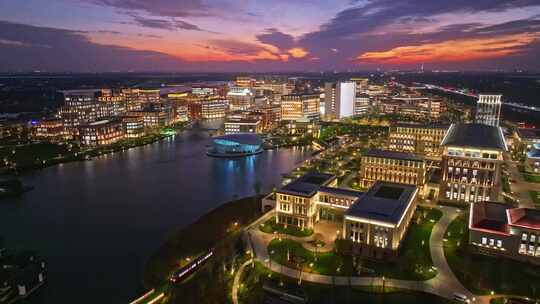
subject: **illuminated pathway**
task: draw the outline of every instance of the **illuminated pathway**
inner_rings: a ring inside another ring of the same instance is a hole
[[[438,206],[443,215],[439,221],[435,224],[430,237],[430,250],[434,266],[437,268],[438,273],[436,277],[426,281],[420,281],[389,279],[389,278],[384,279],[384,286],[389,287],[426,292],[450,299],[453,298],[454,293],[464,294],[470,299],[475,296],[465,288],[454,275],[445,258],[443,245],[444,235],[449,225],[459,214],[460,210],[452,207]],[[270,261],[267,249],[268,245],[275,236],[260,231],[257,224],[262,221],[258,220],[248,228],[249,233],[255,254],[255,259],[264,264],[273,271],[292,278],[299,279],[302,275],[302,280],[315,283],[326,284],[358,286],[383,286],[383,277],[355,277],[333,276],[302,272],[299,270],[290,268],[274,261]],[[476,303],[489,303],[490,296],[478,297]],[[273,212],[271,212],[262,217],[266,219],[270,217]],[[241,271],[236,275],[239,277]]]

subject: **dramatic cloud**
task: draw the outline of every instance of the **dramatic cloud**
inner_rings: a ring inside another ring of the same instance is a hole
[[[116,46],[95,44],[85,36],[85,32],[43,27],[39,27],[0,21],[0,65],[2,69],[15,71],[24,70],[69,71],[107,71],[135,69],[140,70],[161,70],[166,69],[171,70],[182,69],[183,61],[168,55],[156,52],[135,50]]]
[[[275,47],[281,51],[285,51],[293,48],[295,45],[294,37],[290,35],[281,32],[274,28],[269,28],[263,33],[256,36],[257,40],[265,44],[271,45]]]
[[[540,69],[540,62],[537,57],[540,52],[540,2],[536,0],[462,0],[444,1],[422,0],[381,0],[295,1],[285,0],[265,1],[203,0],[78,0],[92,4],[82,6],[66,1],[40,7],[44,12],[40,19],[19,21],[42,25],[59,24],[62,20],[48,20],[46,9],[58,5],[70,10],[79,21],[76,29],[58,29],[10,23],[0,23],[0,59],[2,68],[45,66],[49,69],[72,70],[102,69],[107,70],[151,69],[217,71],[247,69],[251,71],[324,70],[338,70],[388,68],[408,68],[421,62],[429,63],[432,68],[517,68]],[[0,13],[0,18],[15,20],[5,13],[23,7],[18,0],[5,0]],[[26,33],[13,34],[13,27],[25,27]],[[74,26],[66,20],[65,27]],[[97,16],[90,20],[87,15]],[[78,61],[74,57],[85,58]]]
[[[171,19],[171,20],[151,18],[147,18],[137,15],[132,15],[134,22],[139,26],[157,29],[161,29],[170,31],[179,30],[193,30],[198,31],[202,30],[196,25],[180,20]]]
[[[86,1],[97,5],[106,6],[129,11],[140,11],[156,16],[177,17],[206,16],[208,13],[208,7],[200,0],[121,0],[86,0]]]

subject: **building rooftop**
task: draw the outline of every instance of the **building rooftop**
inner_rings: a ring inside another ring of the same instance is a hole
[[[418,155],[411,153],[402,152],[385,150],[377,149],[369,149],[363,156],[373,157],[386,158],[402,160],[418,161],[422,161],[425,159],[424,158]]]
[[[523,139],[534,140],[540,139],[540,129],[520,128],[518,129],[517,130],[518,136]]]
[[[258,135],[251,133],[234,133],[236,134],[232,134],[214,137],[211,139],[215,142],[233,142],[238,144],[249,145],[262,145],[262,141],[261,139]]]
[[[363,196],[364,192],[348,189],[341,188],[327,187],[323,186],[319,188],[319,191],[327,193],[334,194],[349,196],[358,198]]]
[[[298,195],[307,197],[311,197],[323,186],[327,185],[337,177],[332,174],[321,173],[317,172],[309,172],[286,185],[281,188],[278,192],[283,193],[294,195]]]
[[[509,233],[507,218],[507,210],[511,209],[508,205],[496,202],[477,202],[471,204],[470,220],[469,225],[469,229],[473,229],[488,232],[508,235]]]
[[[356,202],[346,211],[346,216],[383,222],[395,225],[399,225],[399,223],[406,211],[412,203],[418,190],[417,186],[411,185],[401,184],[378,181]]]
[[[448,129],[450,125],[448,124],[424,124],[404,123],[397,123],[392,125],[393,127],[397,127],[416,128],[420,128],[439,129]]]
[[[521,227],[529,229],[540,230],[540,210],[536,209],[522,208],[514,208],[507,211],[508,223],[509,225]]]
[[[501,128],[497,127],[480,124],[465,124],[460,123],[456,124],[452,124],[446,133],[442,141],[441,145],[446,146],[469,147],[494,149],[507,151],[507,147]]]

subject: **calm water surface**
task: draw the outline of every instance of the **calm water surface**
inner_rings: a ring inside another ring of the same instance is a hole
[[[174,229],[187,225],[210,210],[231,199],[236,195],[240,197],[254,194],[253,184],[259,179],[265,191],[280,183],[281,174],[290,171],[296,164],[309,156],[308,149],[283,149],[265,152],[259,155],[235,160],[208,158],[205,153],[210,134],[200,129],[193,129],[158,143],[103,157],[92,161],[64,164],[46,169],[25,177],[24,182],[36,188],[18,200],[0,202],[0,236],[4,237],[9,248],[37,250],[48,261],[48,284],[29,299],[27,303],[127,303],[142,292],[140,281],[145,260]]]

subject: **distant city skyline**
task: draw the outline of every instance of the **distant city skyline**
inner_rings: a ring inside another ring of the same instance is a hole
[[[399,1],[383,0],[290,1],[176,0],[29,0],[25,1],[5,0],[0,3],[0,71],[98,72],[119,71],[215,72],[332,71],[391,69],[435,69],[476,70],[515,69],[540,70],[540,63],[536,58],[540,51],[540,2],[536,0],[508,0],[450,1],[408,0]]]

